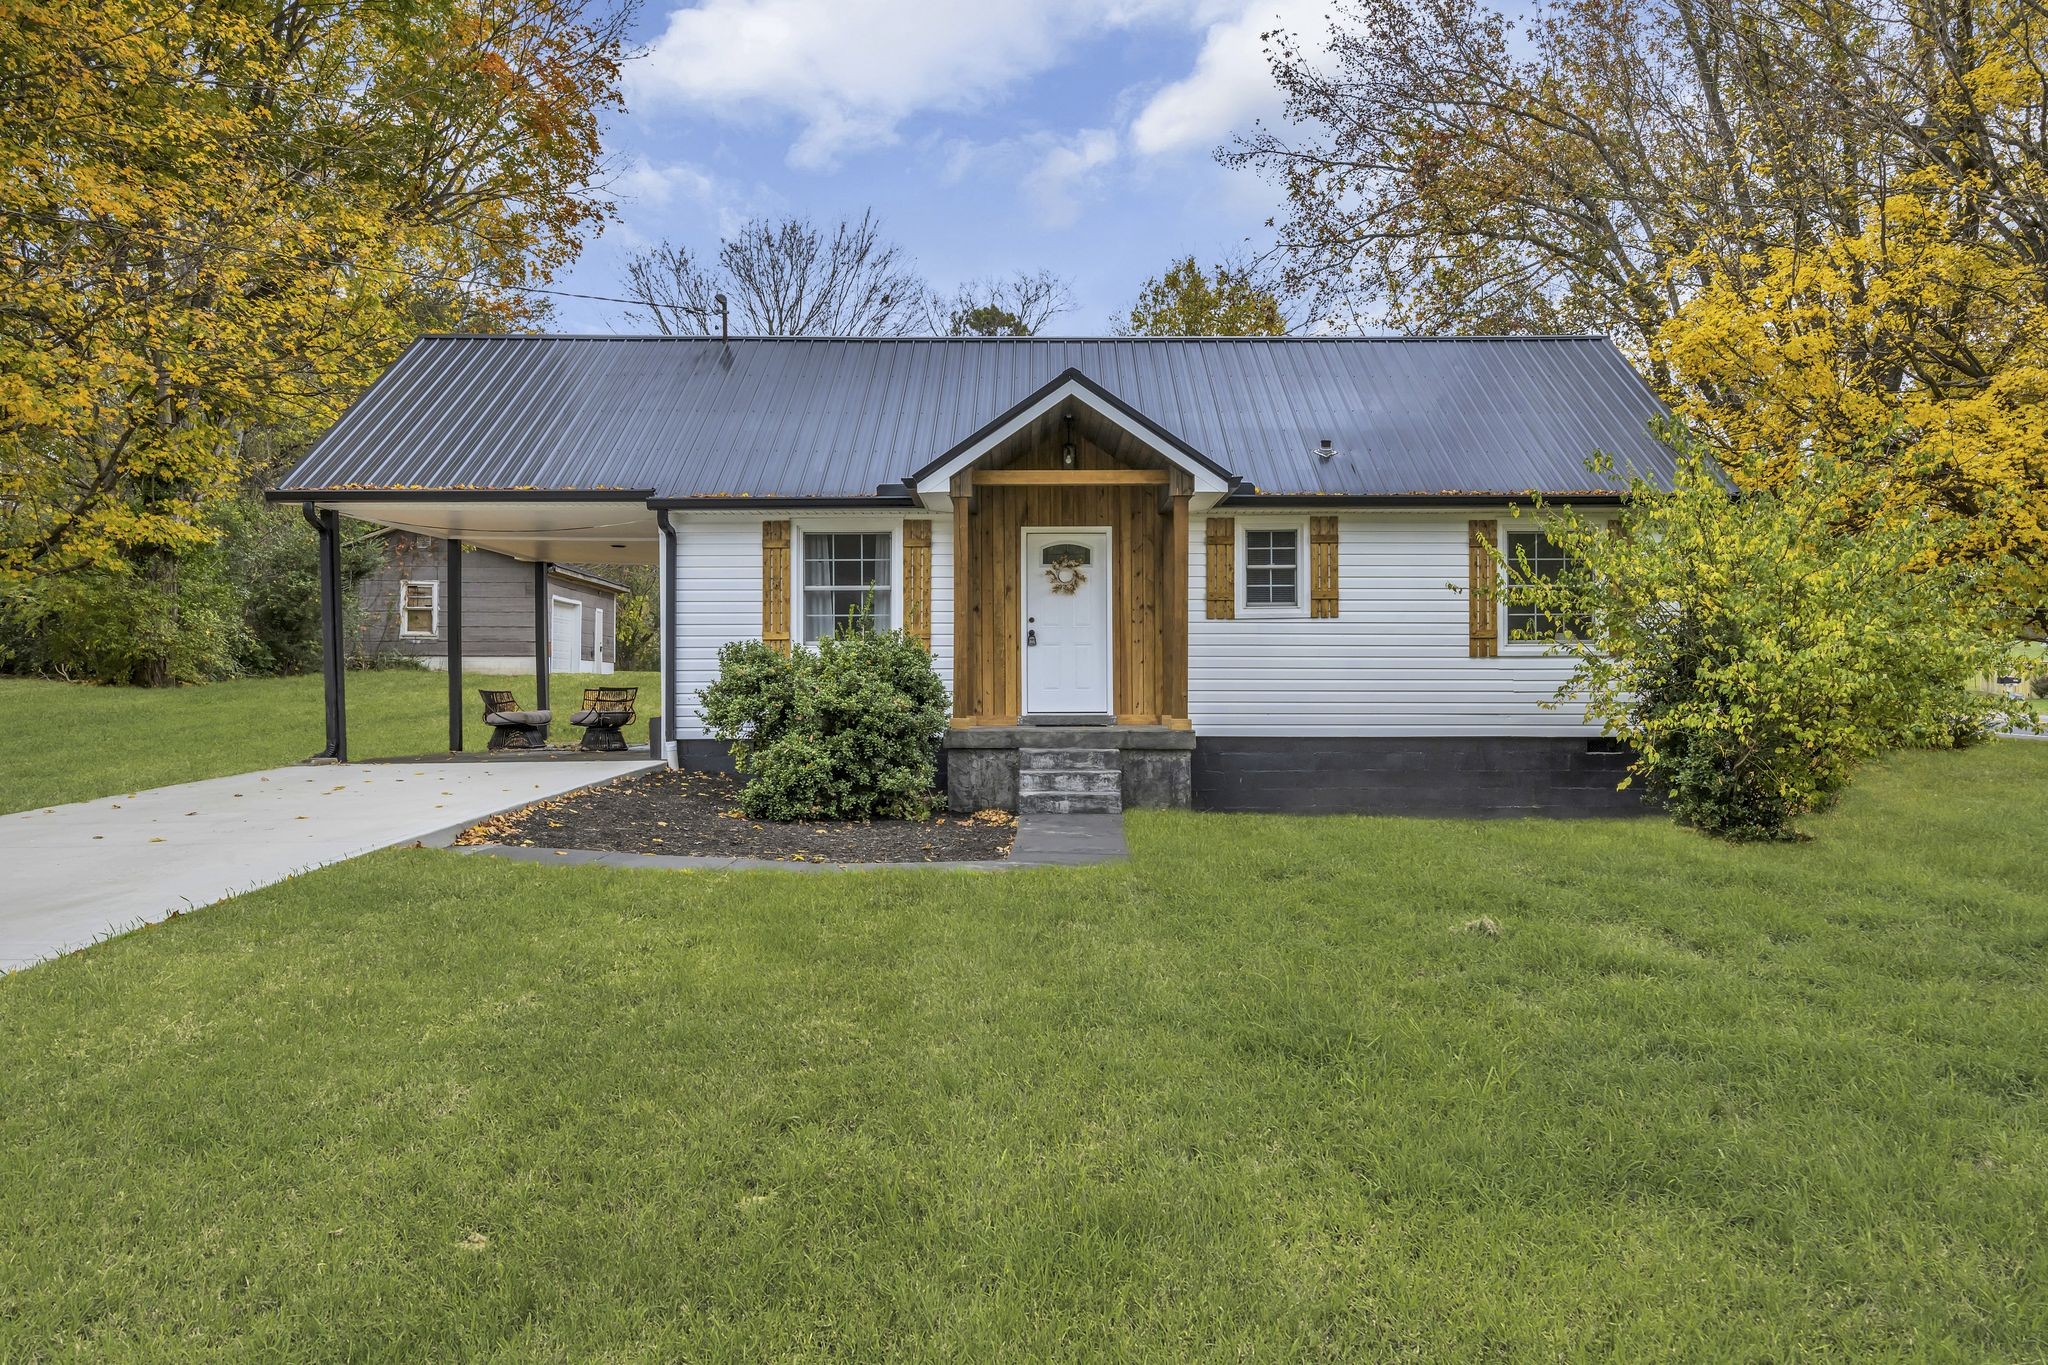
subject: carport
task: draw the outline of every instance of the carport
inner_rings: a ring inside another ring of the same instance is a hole
[[[534,576],[535,709],[549,709],[550,623],[548,573],[554,563],[662,565],[662,600],[666,606],[672,592],[660,547],[667,516],[648,508],[649,490],[602,489],[514,490],[400,488],[321,489],[316,494],[281,488],[267,495],[272,502],[297,503],[319,540],[325,743],[315,758],[348,761],[342,526],[346,518],[448,541],[444,618],[448,645],[448,751],[463,751],[464,681],[463,677],[461,550],[466,546],[492,550],[531,565]],[[662,715],[667,717],[668,665],[664,657]]]

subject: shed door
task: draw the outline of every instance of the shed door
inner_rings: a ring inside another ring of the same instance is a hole
[[[550,630],[550,671],[555,672],[578,672],[582,670],[582,605],[576,601],[557,598],[553,600]]]

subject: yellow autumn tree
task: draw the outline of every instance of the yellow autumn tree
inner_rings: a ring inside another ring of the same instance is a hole
[[[2048,631],[2042,536],[2043,307],[2048,298],[2048,0],[1552,0],[1516,7],[1481,0],[1337,0],[1329,24],[1275,37],[1269,50],[1286,111],[1229,148],[1226,161],[1270,174],[1287,198],[1277,226],[1286,284],[1327,317],[1422,331],[1597,331],[1613,337],[1740,474],[1759,458],[1770,479],[1790,478],[1804,453],[1852,451],[1889,495],[1877,505],[1971,521],[1971,535],[1942,540],[1946,553],[1996,560],[2010,619]]]
[[[430,326],[517,327],[535,312],[524,287],[545,283],[610,206],[590,188],[600,165],[599,120],[616,102],[624,18],[587,0],[358,0],[331,6],[276,0],[11,0],[0,13],[0,387],[0,589],[71,572],[150,571],[210,538],[207,505],[292,454],[417,333]]]
[[[1800,479],[1816,458],[1856,462],[1894,516],[1961,519],[1968,533],[1947,542],[1949,553],[1996,564],[2009,616],[2023,628],[2048,632],[2048,312],[2041,273],[2022,257],[1987,244],[1963,197],[1928,173],[1921,185],[1872,205],[1859,232],[1825,236],[1807,247],[1765,246],[1742,253],[1738,269],[1714,270],[1660,333],[1660,357],[1676,377],[1675,406],[1736,476],[1782,488]]]

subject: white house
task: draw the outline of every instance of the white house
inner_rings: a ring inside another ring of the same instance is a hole
[[[927,641],[954,700],[946,763],[956,808],[1015,803],[1056,789],[1103,800],[1238,809],[1574,814],[1627,809],[1635,798],[1613,790],[1624,760],[1574,706],[1547,707],[1569,664],[1516,637],[1516,604],[1495,592],[1484,543],[1545,555],[1530,500],[1615,506],[1634,475],[1668,485],[1674,459],[1650,430],[1662,407],[1605,338],[762,338],[434,336],[416,342],[271,495],[303,504],[331,541],[340,514],[536,561],[657,562],[663,575],[663,662],[660,753],[682,767],[726,761],[695,712],[722,643],[751,637],[796,646],[830,632],[859,604]]]

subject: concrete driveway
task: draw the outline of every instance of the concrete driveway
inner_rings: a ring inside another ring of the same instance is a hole
[[[10,971],[148,923],[359,854],[444,834],[493,814],[653,766],[646,758],[532,762],[390,763],[287,767],[0,816],[0,971]]]

